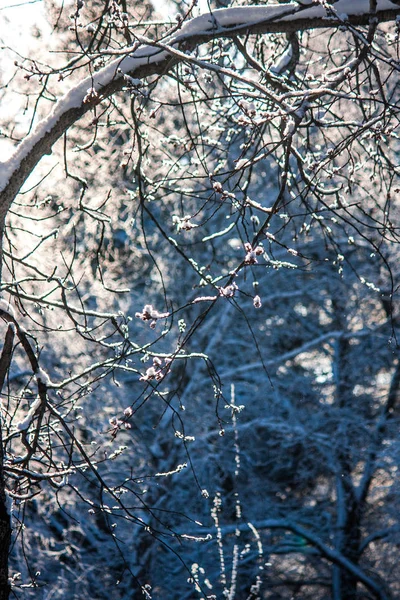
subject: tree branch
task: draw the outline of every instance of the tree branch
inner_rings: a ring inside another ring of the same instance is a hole
[[[35,129],[17,148],[9,160],[2,164],[0,172],[0,222],[4,219],[17,193],[43,156],[50,153],[55,142],[80,118],[103,100],[122,90],[126,83],[124,76],[128,75],[140,80],[151,75],[167,73],[180,59],[171,56],[168,50],[161,50],[155,45],[134,46],[101,70],[83,80],[58,101],[50,115],[40,122]],[[335,28],[345,25],[351,27],[366,25],[370,22],[369,0],[358,0],[351,3],[346,0],[339,0],[335,7],[326,9],[317,2],[309,7],[303,7],[295,3],[279,5],[222,9],[193,19],[184,24],[180,31],[164,41],[164,45],[183,47],[192,49],[215,38],[234,37],[245,34],[287,33],[318,28]],[[380,23],[393,20],[400,14],[400,9],[393,3],[388,0],[379,0],[375,17]],[[341,13],[346,12],[345,18]]]
[[[280,529],[290,531],[304,538],[309,544],[317,549],[322,557],[326,559],[332,563],[341,567],[357,578],[366,588],[372,592],[377,599],[382,600],[391,600],[386,592],[382,590],[381,585],[368,576],[361,568],[349,560],[339,552],[327,545],[315,534],[309,530],[288,520],[272,519],[267,519],[255,523],[249,524],[257,530],[266,529]],[[249,526],[246,522],[220,528],[222,535],[229,535],[236,534],[237,531],[248,531]],[[203,528],[199,533],[203,537],[212,532]]]

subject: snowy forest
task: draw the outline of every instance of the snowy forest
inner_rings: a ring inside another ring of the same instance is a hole
[[[0,0],[0,362],[1,415],[0,450],[0,600],[394,600],[400,597],[400,280],[400,2],[385,0],[129,0]]]

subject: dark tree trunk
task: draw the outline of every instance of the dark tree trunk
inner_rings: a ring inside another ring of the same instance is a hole
[[[1,421],[0,426],[0,600],[8,600],[11,588],[8,579],[8,564],[11,536],[11,526],[10,515],[8,514],[6,502],[6,486],[4,470],[4,455],[2,429],[3,424]],[[0,359],[0,392],[3,390],[5,381],[11,361],[13,348],[14,330],[11,326],[8,326]]]
[[[5,501],[2,497],[0,500],[0,600],[8,600],[11,589],[8,579],[8,563],[11,535],[11,530],[10,517],[7,511]],[[3,473],[1,473],[2,487],[4,479]],[[2,491],[5,497],[3,486]]]
[[[360,530],[360,522],[358,506],[356,504],[348,513],[346,525],[343,532],[343,544],[341,550],[343,555],[350,560],[353,564],[357,565],[360,557],[360,541],[361,537]],[[340,574],[340,583],[339,587],[340,593],[340,598],[343,600],[355,600],[357,597],[357,589],[358,579],[352,574],[345,570],[342,570]]]

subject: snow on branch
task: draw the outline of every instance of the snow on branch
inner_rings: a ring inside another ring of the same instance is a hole
[[[165,46],[176,47],[184,44],[192,48],[215,37],[224,37],[246,33],[264,33],[292,31],[321,27],[336,27],[344,22],[351,24],[367,24],[369,19],[370,0],[340,0],[331,7],[326,8],[317,0],[310,4],[304,5],[293,3],[278,5],[237,7],[217,10],[211,13],[201,15],[183,24],[180,30],[164,40],[161,48],[155,43],[125,49],[125,53],[112,61],[105,67],[81,81],[57,101],[51,113],[37,124],[33,132],[22,141],[8,160],[0,165],[0,219],[4,218],[13,200],[27,178],[44,155],[50,153],[53,145],[71,125],[102,100],[121,90],[126,84],[126,75],[138,81],[150,75],[164,73],[180,60],[171,54]],[[395,19],[400,10],[396,4],[388,0],[378,0],[376,17],[381,22]]]

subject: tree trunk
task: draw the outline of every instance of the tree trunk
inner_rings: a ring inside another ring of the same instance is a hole
[[[348,514],[345,528],[343,532],[343,536],[341,552],[347,558],[354,564],[358,566],[360,551],[359,553],[360,543],[360,527],[358,511],[358,507],[354,507]],[[339,578],[339,597],[343,600],[355,600],[357,597],[357,589],[358,579],[352,574],[345,570],[341,570]]]
[[[348,448],[344,447],[338,451],[337,461],[340,468],[337,483],[337,528],[335,545],[338,551],[355,565],[358,565],[360,554],[360,522],[362,511],[356,493],[352,476],[351,456],[349,455]],[[349,368],[348,354],[349,350],[349,340],[343,336],[336,341],[335,350],[335,358],[333,368],[336,387],[336,406],[341,410],[345,410],[351,401],[352,391],[352,374]],[[358,579],[355,575],[340,567],[334,567],[333,576],[333,600],[355,600],[357,596],[357,589]],[[347,333],[346,305],[342,297],[333,297],[332,302],[336,328],[344,333]]]
[[[10,516],[7,509],[6,498],[6,486],[4,470],[4,454],[2,430],[3,424],[1,417],[0,428],[0,600],[8,600],[10,594],[11,588],[8,581],[8,565],[11,537],[11,525]],[[14,329],[7,323],[7,330],[0,359],[0,392],[3,390],[12,357],[14,334]],[[1,226],[0,236],[4,230]],[[0,274],[1,272],[1,258],[0,260]],[[0,249],[2,247],[0,238]]]
[[[11,537],[11,528],[10,517],[6,507],[4,489],[4,478],[2,468],[1,470],[1,481],[2,491],[4,496],[0,500],[0,600],[8,600],[10,595],[11,587],[8,580],[8,562]]]

